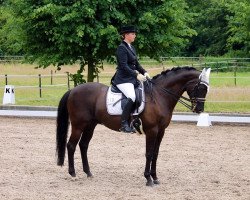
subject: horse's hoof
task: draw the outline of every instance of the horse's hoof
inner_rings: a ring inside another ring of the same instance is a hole
[[[69,172],[69,173],[72,177],[76,177],[76,173],[74,172]]]
[[[161,184],[160,183],[160,181],[158,180],[154,180],[153,183],[157,185]]]
[[[153,187],[154,185],[155,184],[151,181],[147,181],[146,186],[148,186]]]
[[[92,173],[88,173],[87,176],[87,178],[93,178],[93,177]]]

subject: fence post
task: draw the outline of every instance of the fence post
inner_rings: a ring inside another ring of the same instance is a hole
[[[234,81],[235,87],[237,84],[237,77],[236,79],[237,75],[237,62],[236,60],[234,67]]]
[[[217,74],[218,74],[219,68],[219,64],[217,60],[216,69]]]
[[[51,70],[51,85],[53,85],[53,70]]]
[[[67,73],[67,78],[68,90],[70,90],[70,83],[69,72],[65,72]]]
[[[41,99],[42,95],[42,91],[41,84],[42,86],[41,79],[41,74],[39,74],[39,95]]]
[[[5,74],[5,85],[8,85],[8,81],[7,74]]]

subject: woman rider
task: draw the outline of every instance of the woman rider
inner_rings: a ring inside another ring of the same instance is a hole
[[[133,105],[135,101],[136,96],[135,95],[135,91],[134,87],[138,80],[142,82],[146,80],[147,77],[150,78],[149,74],[142,67],[139,63],[137,57],[135,49],[131,44],[135,40],[136,36],[136,30],[134,26],[123,26],[120,33],[122,36],[123,41],[121,43],[118,47],[116,52],[117,64],[117,70],[113,78],[113,82],[122,93],[127,97],[126,101],[121,117],[121,126],[120,131],[124,132],[129,133],[133,132],[133,128],[129,124],[129,120]]]

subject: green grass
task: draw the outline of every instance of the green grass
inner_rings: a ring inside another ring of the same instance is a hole
[[[232,87],[236,86],[245,87],[250,87],[250,72],[237,72],[235,77],[235,75],[234,72],[221,72],[217,73],[212,73],[210,79],[210,84],[214,87]]]
[[[67,72],[75,73],[78,69],[78,65],[70,66],[64,66],[61,71],[55,73],[55,68],[51,67],[44,69],[35,69],[35,65],[18,64],[13,63],[9,64],[0,64],[0,92],[0,97],[2,101],[5,82],[4,74],[8,74],[8,84],[15,86],[15,93],[16,105],[43,106],[57,106],[62,96],[68,89],[67,83],[68,81],[66,73]],[[207,96],[207,101],[205,105],[205,112],[222,112],[245,113],[250,113],[250,72],[237,72],[235,81],[234,72],[220,72],[212,71],[210,81],[210,91]],[[115,71],[115,65],[105,65],[103,70],[99,75],[99,82],[109,85],[110,80]],[[168,65],[163,66],[154,62],[154,67],[150,67],[153,63],[144,63],[144,67],[147,69],[151,76],[158,74],[165,68],[172,68]],[[178,103],[174,111],[188,111],[184,106]],[[41,74],[42,80],[42,94],[40,98],[40,95],[38,73]],[[53,75],[53,83],[51,86],[51,72]],[[70,81],[70,87],[73,88],[73,83]],[[33,75],[32,77],[23,75]],[[84,76],[86,77],[86,72],[84,72]],[[59,73],[63,76],[58,76]],[[19,75],[17,76],[10,76],[12,75]],[[59,84],[59,86],[54,86]]]

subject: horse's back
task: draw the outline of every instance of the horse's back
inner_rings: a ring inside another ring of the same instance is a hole
[[[90,82],[92,83],[87,83],[80,85],[77,86],[71,90],[70,95],[68,101],[68,109],[71,116],[76,115],[80,115],[85,117],[88,116],[90,117],[90,115],[93,116],[95,112],[97,104],[103,104],[100,106],[105,106],[105,99],[108,88],[109,87],[105,85],[100,83]]]
[[[71,92],[70,96],[74,97],[77,96],[78,98],[82,96],[84,96],[84,98],[94,98],[99,95],[101,91],[107,91],[108,87],[106,85],[99,83],[93,82],[89,82],[91,83],[87,83],[79,85],[72,89]]]

